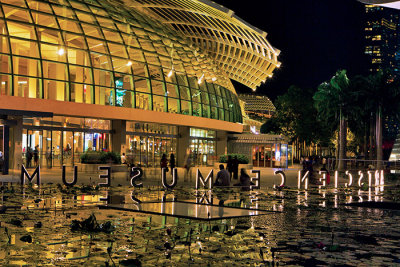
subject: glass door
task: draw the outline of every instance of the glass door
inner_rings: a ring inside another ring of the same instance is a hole
[[[62,155],[63,161],[62,159],[62,164],[68,166],[72,166],[73,164],[73,159],[74,143],[74,139],[73,132],[69,131],[63,131],[63,143],[62,147],[63,147],[62,151]]]
[[[23,144],[23,161],[24,165],[26,168],[35,167],[39,165],[40,164],[40,160],[42,148],[42,131],[30,130],[24,129],[23,132],[22,140]]]

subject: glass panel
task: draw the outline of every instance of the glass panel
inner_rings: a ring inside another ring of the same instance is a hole
[[[96,22],[95,18],[91,15],[83,12],[77,11],[75,11],[77,18],[81,21],[93,24],[97,23]]]
[[[111,65],[111,61],[109,57],[109,56],[95,52],[90,52],[91,61],[93,66],[93,67],[98,68],[106,69],[108,70],[112,70]]]
[[[201,116],[202,112],[201,114],[201,104],[197,103],[193,103],[193,116]]]
[[[42,167],[51,168],[52,166],[52,144],[51,131],[45,130],[43,130],[43,136],[42,140],[43,144],[43,148],[40,152],[40,166]]]
[[[112,72],[107,71],[103,70],[93,69],[94,79],[94,83],[101,86],[112,87],[114,86]]]
[[[162,96],[159,96],[153,95],[153,109],[154,111],[165,112],[166,110],[166,102],[165,104],[166,98]]]
[[[76,132],[74,133],[73,148],[73,153],[74,163],[79,163],[80,161],[80,157],[83,152],[84,146],[84,133],[82,132]]]
[[[162,95],[162,96],[166,95],[165,91],[164,90],[162,82],[157,81],[153,80],[151,80],[152,88],[152,93],[158,95]]]
[[[202,117],[210,118],[208,117],[210,117],[209,110],[209,106],[207,105],[202,105]]]
[[[11,64],[10,63],[10,56],[6,55],[0,55],[0,72],[5,73],[9,73],[10,71]]]
[[[122,43],[122,39],[119,33],[114,31],[110,31],[103,28],[103,32],[104,36],[107,41],[111,41],[117,43]],[[99,24],[103,27],[105,25]]]
[[[211,107],[211,118],[214,119],[218,119],[218,109],[214,107]]]
[[[75,18],[74,14],[70,7],[60,6],[56,5],[52,5],[54,11],[56,15],[69,18]],[[60,21],[60,18],[57,19]]]
[[[67,93],[67,85],[65,82],[49,80],[44,80],[44,99],[48,99],[55,100],[64,101],[68,99],[66,99]]]
[[[148,94],[135,92],[136,98],[136,108],[147,110],[149,110],[151,106],[150,103],[150,95]]]
[[[83,83],[91,83],[91,69],[89,68],[82,67],[73,65],[69,65],[70,77],[70,81],[74,82]]]
[[[103,53],[103,54],[107,52],[106,51],[105,42],[103,41],[91,38],[86,38],[88,45],[89,49],[96,52]]]
[[[9,34],[14,37],[18,37],[32,40],[36,40],[36,34],[34,30],[34,26],[32,25],[19,23],[17,22],[7,21],[7,25]]]
[[[133,74],[136,76],[146,77],[147,69],[146,64],[140,62],[134,61],[132,62]]]
[[[112,56],[116,56],[124,58],[127,58],[127,54],[124,46],[119,44],[116,44],[108,42],[107,44],[108,44],[109,49],[110,53]]]
[[[77,22],[76,22],[72,20],[60,18],[57,18],[58,21],[60,25],[60,27],[63,31],[67,31],[75,33],[81,33],[81,30]]]
[[[168,112],[171,113],[179,113],[179,103],[178,99],[170,98],[168,96]]]
[[[101,31],[100,28],[92,25],[81,23],[85,35],[95,37],[100,39],[104,39]]]
[[[133,104],[134,93],[132,91],[122,90],[118,90],[117,88],[116,93],[116,106],[125,107],[134,107]]]
[[[14,55],[28,56],[31,57],[39,57],[38,46],[36,42],[11,38],[10,37],[12,51]]]
[[[41,48],[42,58],[45,59],[61,62],[66,62],[66,56],[65,49],[61,47],[58,46],[45,44],[41,43],[40,46]]]
[[[54,17],[54,16],[36,12],[34,11],[32,11],[32,16],[35,23],[35,24],[48,27],[54,28],[58,28],[58,26]]]
[[[118,89],[133,90],[132,85],[132,76],[130,75],[125,75],[117,73],[115,73],[115,87]]]
[[[14,76],[14,96],[28,97],[37,98],[39,97],[40,87],[41,89],[40,83],[40,79],[36,78],[31,78],[19,76]]]
[[[192,114],[191,109],[191,103],[188,101],[181,100],[180,103],[181,101],[181,114],[190,115]]]
[[[194,101],[200,103],[201,101],[200,97],[201,91],[199,91],[201,90],[191,89],[192,97],[192,101]]]
[[[131,75],[131,67],[132,63],[131,61],[127,59],[123,59],[112,57],[112,61],[114,69],[114,71],[121,72],[130,73]]]
[[[8,6],[3,5],[4,14],[5,18],[21,21],[25,22],[32,23],[30,15],[28,11],[26,10],[14,7]]]
[[[96,86],[95,89],[95,98],[96,104],[105,105],[114,105],[114,89],[103,87]]]
[[[52,166],[55,167],[61,166],[62,152],[62,132],[60,131],[52,131],[52,148],[51,152],[52,156]]]
[[[70,64],[74,64],[86,66],[90,66],[89,56],[87,52],[85,51],[76,49],[68,48],[68,53],[67,51],[68,59],[68,60]]]
[[[148,79],[139,77],[135,77],[135,89],[136,91],[145,92],[150,92],[149,83]]]
[[[40,72],[40,61],[38,60],[21,57],[14,56],[13,58],[13,62],[14,74],[29,76],[41,76]]]
[[[65,45],[64,44],[62,40],[61,35],[59,31],[45,28],[37,27],[38,35],[40,41],[56,44],[61,46]]]
[[[3,35],[7,34],[7,30],[5,22],[3,19],[0,19],[0,34],[5,34]],[[2,13],[1,12],[0,10],[0,17]]]
[[[2,0],[2,3],[4,3],[17,6],[22,7],[26,7],[25,2],[22,0]]]
[[[167,93],[168,97],[178,98],[177,86],[173,84],[166,83]]]
[[[70,166],[74,165],[73,164],[73,145],[74,143],[73,132],[68,131],[64,131],[63,134],[63,149],[62,153],[63,161],[63,165]]]
[[[31,0],[26,1],[31,9],[40,11],[48,13],[52,13],[51,9],[48,3],[37,1]]]
[[[46,78],[61,80],[67,80],[67,73],[66,64],[59,63],[53,62],[43,61],[43,77]]]
[[[66,46],[71,47],[79,48],[82,49],[86,49],[86,44],[84,40],[83,36],[65,32],[63,33],[65,44],[66,42]]]
[[[0,94],[3,95],[11,95],[11,77],[10,75],[0,74]]]

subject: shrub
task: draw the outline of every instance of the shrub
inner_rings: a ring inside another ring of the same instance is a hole
[[[82,154],[80,158],[81,158],[81,163],[92,164],[110,163],[119,164],[121,163],[121,158],[119,154],[114,152],[106,152],[100,151],[102,152],[94,151],[90,151]]]
[[[220,155],[219,162],[222,163],[227,163],[228,157],[229,156],[231,156],[233,158],[236,156],[239,162],[239,164],[248,164],[249,162],[249,160],[247,156],[243,154],[228,154],[226,155]]]

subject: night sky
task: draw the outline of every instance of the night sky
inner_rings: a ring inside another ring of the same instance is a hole
[[[278,59],[282,62],[281,68],[274,71],[274,76],[264,84],[257,88],[256,94],[265,94],[273,100],[279,95],[283,95],[290,85],[296,85],[302,88],[310,87],[315,88],[322,82],[331,78],[338,69],[347,69],[350,77],[359,74],[367,74],[366,59],[363,54],[364,5],[355,0],[252,0],[242,1],[220,0],[213,1],[235,11],[235,14],[254,26],[266,32],[268,41],[275,47],[282,51]],[[249,93],[253,91],[242,84],[234,82],[236,89],[239,93]]]

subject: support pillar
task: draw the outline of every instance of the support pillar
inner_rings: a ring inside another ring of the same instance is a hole
[[[10,141],[11,145],[9,148],[9,155],[10,167],[15,170],[20,170],[23,163],[22,160],[22,145],[23,147],[22,140],[23,124],[23,120],[22,116],[20,116],[12,119],[16,122],[11,126],[9,127]]]
[[[111,148],[113,152],[118,153],[122,155],[122,153],[126,153],[127,146],[126,145],[126,121],[124,120],[113,120],[112,123],[112,129],[111,144]]]
[[[176,155],[176,159],[177,167],[184,167],[185,165],[190,152],[189,148],[190,142],[190,128],[185,126],[179,126],[178,129],[178,135]]]
[[[217,131],[216,138],[217,136],[216,149],[216,156],[219,158],[220,155],[224,155],[228,153],[227,148],[228,137],[227,132],[223,131]]]

